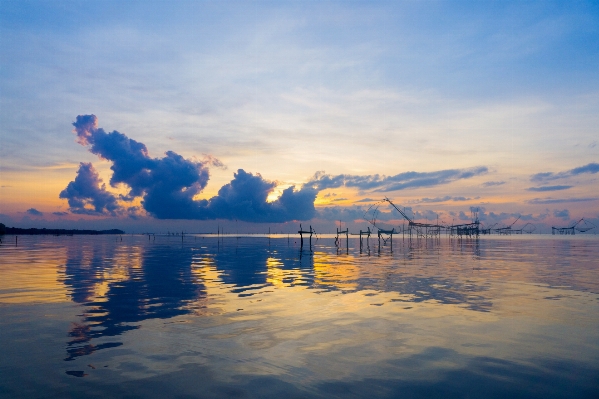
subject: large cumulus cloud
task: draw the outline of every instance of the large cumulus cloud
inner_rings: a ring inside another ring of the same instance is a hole
[[[297,191],[293,186],[286,189],[278,199],[272,202],[267,201],[268,195],[277,187],[276,183],[240,169],[234,175],[234,179],[219,190],[218,195],[208,200],[197,200],[193,198],[204,189],[209,179],[209,165],[223,166],[216,158],[208,157],[202,161],[186,159],[174,152],[168,150],[163,158],[152,158],[145,145],[116,131],[108,133],[98,126],[96,115],[79,115],[74,123],[78,143],[87,147],[90,152],[112,163],[110,185],[116,187],[123,183],[128,189],[128,194],[120,196],[120,201],[131,201],[140,196],[143,208],[154,217],[161,219],[236,219],[252,222],[283,222],[293,220],[306,220],[315,216],[314,201],[318,191],[308,185]],[[68,199],[71,211],[75,213],[104,214],[116,214],[121,209],[115,197],[105,190],[91,164],[82,164],[76,178],[59,196]]]

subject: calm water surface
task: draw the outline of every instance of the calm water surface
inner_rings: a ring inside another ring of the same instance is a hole
[[[492,237],[476,240],[403,241],[395,238],[392,249],[372,241],[360,250],[357,238],[337,249],[333,239],[321,239],[300,251],[299,239],[252,237],[157,237],[129,236],[19,236],[17,247],[12,236],[5,236],[0,247],[0,397],[101,397],[406,397],[478,398],[482,397],[599,398],[599,236],[556,237],[550,236]]]

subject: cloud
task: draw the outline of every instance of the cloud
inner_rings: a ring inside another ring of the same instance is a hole
[[[254,175],[239,169],[234,175],[234,179],[219,190],[218,195],[207,201],[198,202],[197,218],[216,218],[237,219],[252,222],[283,222],[293,220],[308,220],[315,216],[314,201],[318,191],[306,186],[296,191],[294,186],[285,189],[279,198],[273,202],[267,202],[268,195],[276,187],[276,183],[264,179],[258,174]]]
[[[43,216],[43,212],[41,212],[34,208],[31,208],[26,211],[27,214],[35,216]]]
[[[472,177],[486,174],[489,171],[487,167],[482,166],[478,167],[465,169],[453,169],[430,172],[405,172],[392,176],[376,175],[349,175],[343,174],[334,176],[321,172],[317,172],[307,184],[318,190],[333,188],[345,187],[356,188],[360,190],[373,190],[376,192],[384,192],[395,191],[413,188],[428,187],[446,184],[462,179],[467,179]]]
[[[185,159],[172,151],[167,151],[164,158],[151,158],[145,145],[130,138],[123,134],[116,131],[107,134],[102,128],[97,128],[97,119],[95,115],[78,115],[74,124],[77,141],[84,146],[89,146],[90,152],[112,162],[111,169],[113,173],[110,180],[110,185],[115,187],[120,183],[126,184],[130,189],[129,194],[121,199],[130,200],[144,194],[150,197],[154,196],[169,197],[172,205],[176,205],[184,211],[190,206],[193,196],[206,186],[209,178],[208,170],[203,163]],[[147,210],[151,212],[156,210]]]
[[[320,219],[331,221],[337,221],[342,220],[346,221],[353,220],[364,221],[376,219],[377,223],[394,220],[403,220],[402,216],[390,206],[379,207],[356,205],[347,207],[343,206],[333,205],[334,206],[322,207],[318,209],[315,216]],[[414,213],[410,207],[406,207],[405,210],[410,217],[414,216]]]
[[[193,198],[204,189],[209,179],[209,166],[224,168],[223,164],[214,157],[206,155],[202,161],[186,159],[172,151],[167,151],[163,158],[151,158],[145,144],[136,141],[117,131],[108,133],[98,127],[96,115],[78,115],[74,124],[77,141],[99,157],[112,162],[110,185],[115,187],[122,183],[129,188],[128,194],[120,197],[120,201],[130,201],[141,196],[142,208],[157,219],[236,219],[251,222],[283,222],[293,220],[307,220],[315,215],[314,202],[318,191],[306,185],[297,191],[294,186],[285,189],[277,200],[268,203],[267,198],[277,185],[277,183],[239,169],[231,182],[220,188],[218,195],[207,200],[197,200]],[[80,168],[77,178],[61,193],[61,198],[68,198],[72,213],[110,213],[114,215],[120,210],[115,198],[101,186],[97,173],[91,175],[89,170]]]
[[[117,198],[111,193],[106,190],[105,185],[100,178],[97,172],[91,163],[87,163],[81,162],[75,180],[70,182],[64,190],[59,194],[59,198],[68,199],[69,209],[72,213],[78,214],[99,215],[110,215],[115,216],[122,213],[122,208],[117,202]]]
[[[418,211],[414,212],[413,216],[413,220],[421,220],[425,219],[430,223],[436,223],[435,218],[439,217],[439,213],[429,210],[425,210],[423,211]],[[403,218],[400,215],[399,219]]]
[[[482,184],[483,187],[489,187],[502,185],[506,183],[505,181],[489,181]]]
[[[218,159],[215,157],[209,154],[204,154],[204,157],[202,161],[203,164],[212,166],[220,169],[227,170],[227,166]]]
[[[599,199],[598,197],[582,198],[571,198],[557,199],[549,197],[547,198],[537,198],[527,201],[530,204],[553,204],[562,203],[581,202],[594,201]]]
[[[570,215],[569,210],[565,209],[564,210],[558,211],[559,210],[554,210],[553,215],[564,220],[568,220],[570,219]]]
[[[463,196],[458,197],[444,196],[445,197],[427,198],[418,199],[414,200],[408,202],[411,203],[437,203],[451,201],[457,201],[455,202],[466,201],[470,200],[473,198],[465,197],[461,197]]]
[[[505,213],[507,212],[496,213],[492,211],[487,212],[485,208],[480,206],[475,207],[471,207],[471,211],[476,210],[480,221],[485,223],[487,227],[498,224],[501,225],[508,225],[515,221],[516,218],[520,217],[520,221],[539,221],[544,219],[549,215],[546,213],[540,213],[539,215],[535,216],[531,214],[527,214],[523,215],[519,213]],[[459,214],[452,212],[448,213],[452,216],[458,216],[458,219],[464,221],[471,221],[473,217],[460,210]]]
[[[356,203],[365,202],[371,202],[380,201],[380,199],[378,200],[370,198],[365,198],[355,201]]]
[[[466,221],[470,221],[471,219],[472,218],[464,213],[466,212],[460,211],[458,216],[459,220]]]
[[[538,192],[555,191],[564,190],[572,188],[574,186],[566,185],[555,185],[553,186],[532,187],[530,187],[525,190],[530,191]]]
[[[556,173],[550,172],[543,172],[532,175],[530,180],[534,182],[543,182],[567,178],[587,173],[594,174],[599,172],[599,163],[589,163],[589,164],[566,171]]]
[[[52,212],[53,215],[58,216],[64,216],[68,215],[68,212]]]
[[[324,220],[333,221],[346,220],[344,221],[355,220],[364,220],[365,210],[360,207],[351,207],[331,206],[329,207],[319,208],[317,213],[317,217]]]

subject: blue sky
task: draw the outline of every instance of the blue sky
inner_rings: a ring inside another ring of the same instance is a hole
[[[151,158],[162,159],[167,150],[201,163],[209,155],[221,161],[224,167],[209,166],[210,179],[193,200],[217,198],[219,190],[231,182],[239,169],[277,183],[268,200],[269,204],[289,186],[299,187],[319,176],[352,176],[352,182],[377,175],[391,177],[413,172],[435,178],[451,171],[486,170],[470,177],[410,187],[383,193],[421,212],[434,212],[448,220],[476,205],[488,214],[529,215],[540,223],[566,223],[564,210],[573,219],[599,217],[596,164],[599,160],[599,5],[595,2],[173,2],[4,2],[0,3],[0,213],[13,224],[74,223],[83,216],[72,213],[67,200],[58,196],[76,176],[81,162],[91,163],[109,191],[117,197],[131,189],[125,185],[110,186],[112,164],[75,142],[72,124],[78,115],[96,114],[99,126],[109,133],[115,130],[146,146]],[[314,217],[324,223],[329,215],[345,215],[349,223],[364,198],[378,199],[382,193],[345,184],[316,192]],[[139,208],[135,216],[105,214],[85,215],[96,223],[123,226],[162,226],[153,214],[145,212],[142,194],[131,204]],[[554,173],[554,180],[533,181],[539,173]],[[566,173],[590,165],[585,173]]]

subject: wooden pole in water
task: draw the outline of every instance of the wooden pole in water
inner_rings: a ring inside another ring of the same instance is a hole
[[[359,240],[360,250],[360,254],[362,251],[362,230],[360,230],[359,233]]]
[[[348,251],[349,248],[349,236],[348,227],[346,227],[346,247]]]

